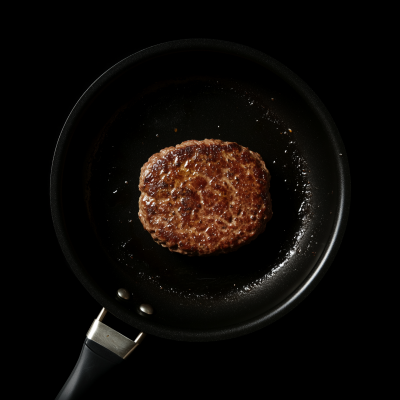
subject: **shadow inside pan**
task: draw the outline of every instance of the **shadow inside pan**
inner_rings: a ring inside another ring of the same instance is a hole
[[[281,79],[255,63],[228,55],[203,52],[188,52],[163,56],[121,73],[89,106],[76,129],[70,148],[76,152],[73,162],[70,157],[66,164],[66,189],[71,197],[76,189],[76,172],[83,169],[83,193],[85,200],[85,211],[69,212],[69,222],[78,251],[87,258],[87,251],[95,252],[96,263],[88,267],[100,285],[114,291],[119,286],[129,289],[137,303],[150,303],[156,311],[155,318],[167,325],[195,329],[219,328],[242,322],[267,311],[280,302],[300,284],[312,269],[329,235],[335,200],[331,193],[337,189],[337,179],[329,169],[329,145],[323,141],[323,128],[303,99]],[[211,138],[236,142],[260,154],[271,174],[271,190],[273,216],[264,233],[251,243],[230,254],[206,257],[191,257],[171,252],[155,243],[138,220],[139,179],[140,169],[152,154],[190,139],[201,140]],[[79,242],[79,236],[86,244],[86,254]],[[73,222],[78,214],[81,218],[79,227]]]

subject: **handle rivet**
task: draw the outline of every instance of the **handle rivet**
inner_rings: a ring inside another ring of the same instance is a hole
[[[144,313],[149,315],[153,314],[154,311],[153,310],[152,306],[148,304],[141,304],[139,308],[140,311]]]
[[[130,294],[126,289],[122,288],[118,289],[117,293],[118,297],[124,300],[129,300],[130,298]]]

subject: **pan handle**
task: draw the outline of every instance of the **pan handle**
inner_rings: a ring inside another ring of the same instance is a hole
[[[104,324],[102,321],[107,312],[104,307],[99,315],[93,322],[88,332],[78,360],[71,374],[56,398],[56,400],[74,400],[79,399],[90,386],[99,378],[112,368],[119,364],[132,353],[145,337],[145,333],[141,332],[134,341],[126,337]]]

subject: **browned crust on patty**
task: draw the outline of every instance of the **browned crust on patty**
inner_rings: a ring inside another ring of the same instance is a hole
[[[171,251],[189,255],[207,255],[231,252],[253,240],[265,230],[266,224],[272,217],[272,209],[269,191],[270,183],[270,175],[260,155],[234,142],[225,142],[215,139],[206,139],[202,141],[188,140],[174,147],[168,147],[151,156],[141,169],[139,187],[141,194],[139,201],[139,219],[155,241]]]

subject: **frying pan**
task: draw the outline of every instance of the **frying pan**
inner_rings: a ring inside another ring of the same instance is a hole
[[[121,320],[145,333],[168,339],[188,341],[211,341],[238,337],[266,326],[281,317],[302,301],[323,276],[335,256],[345,229],[350,203],[350,175],[344,147],[331,116],[313,91],[296,75],[276,60],[251,48],[224,41],[192,39],[164,43],[135,53],[115,65],[96,80],[76,103],[63,128],[56,147],[51,172],[50,200],[54,227],[62,250],[74,274],[103,308],[99,321],[107,310]],[[274,214],[265,231],[256,240],[233,253],[212,257],[189,257],[171,252],[153,242],[149,233],[144,230],[137,216],[139,195],[138,184],[140,168],[152,154],[186,140],[212,138],[236,142],[260,154],[271,174],[271,195]],[[88,335],[76,367],[59,395],[59,399],[76,398],[98,376],[123,359],[136,345],[129,342],[124,350],[114,348],[97,337],[106,329],[102,323],[95,322]],[[97,363],[87,376],[83,371],[94,358]],[[122,298],[116,293],[123,288]],[[154,312],[148,315],[149,305]]]

